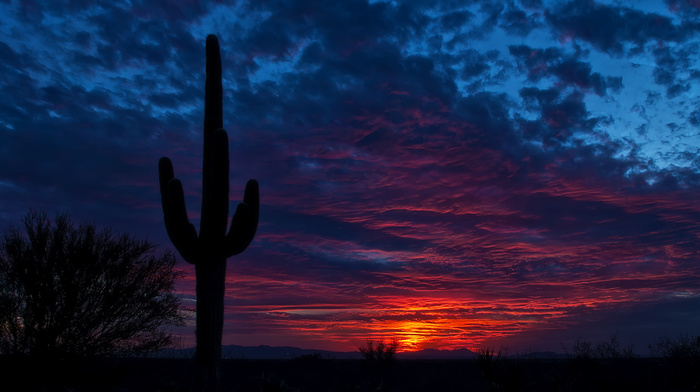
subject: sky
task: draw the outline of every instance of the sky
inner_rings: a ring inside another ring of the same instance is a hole
[[[250,177],[260,182],[261,208],[258,234],[247,251],[228,260],[223,344],[286,346],[351,351],[368,339],[398,339],[402,350],[506,347],[512,352],[560,350],[578,338],[597,341],[616,336],[641,352],[658,337],[681,333],[700,334],[700,67],[700,3],[696,0],[634,1],[454,0],[378,1],[355,0],[175,1],[1,1],[0,13],[0,228],[18,222],[31,208],[69,213],[75,222],[86,221],[151,240],[163,251],[174,250],[164,228],[158,185],[157,159],[168,156],[184,186],[190,218],[197,227],[200,206],[205,37],[215,33],[220,40],[224,77],[224,123],[230,139],[232,212]],[[185,306],[194,307],[194,274],[190,264],[178,262],[186,276],[176,286]],[[193,345],[194,319],[176,332],[185,346]]]

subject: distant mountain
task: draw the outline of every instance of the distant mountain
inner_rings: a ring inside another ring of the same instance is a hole
[[[222,347],[222,355],[224,359],[292,359],[307,355],[319,355],[324,358],[333,359],[362,359],[360,353],[356,351],[350,352],[342,352],[322,350],[306,349],[295,347],[273,347],[265,345],[254,346],[227,345]],[[419,359],[442,360],[475,359],[475,353],[467,349],[445,350],[426,349],[418,351],[397,353],[397,360],[414,360]],[[152,357],[165,358],[192,358],[194,354],[194,348],[182,349],[175,349],[169,348],[151,354]],[[512,355],[508,357],[524,359],[556,359],[566,357],[565,355],[552,352],[536,352],[525,354]]]
[[[225,359],[292,359],[307,355],[320,355],[324,358],[343,359],[360,359],[362,358],[359,352],[339,352],[323,350],[304,349],[296,347],[273,347],[265,345],[255,346],[226,345],[222,347],[222,357]],[[192,358],[195,352],[195,348],[179,349],[167,348],[148,355],[159,358]]]
[[[222,347],[222,356],[226,359],[292,359],[300,357],[304,355],[320,355],[324,358],[345,359],[361,359],[360,352],[338,352],[322,350],[304,349],[296,347],[273,347],[265,345],[257,346],[248,346],[228,345]]]

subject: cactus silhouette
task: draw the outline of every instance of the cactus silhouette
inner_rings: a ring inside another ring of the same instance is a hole
[[[222,337],[226,262],[228,258],[244,251],[254,238],[257,229],[259,209],[259,196],[258,183],[254,180],[249,180],[246,186],[243,202],[239,204],[231,221],[230,229],[226,233],[229,207],[229,167],[228,136],[223,127],[223,96],[221,60],[218,39],[213,35],[208,35],[206,42],[206,68],[202,190],[202,200],[199,235],[188,219],[182,184],[174,175],[172,163],[166,156],[159,160],[159,174],[161,198],[166,229],[170,239],[184,260],[195,265],[196,285],[196,351],[195,358],[198,390],[215,391],[220,388],[220,366]]]

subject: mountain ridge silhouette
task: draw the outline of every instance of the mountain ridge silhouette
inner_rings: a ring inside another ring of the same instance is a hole
[[[222,349],[222,358],[227,359],[293,359],[308,355],[319,355],[323,358],[332,359],[362,359],[361,354],[357,351],[344,352],[340,351],[310,349],[288,346],[276,346],[260,345],[256,346],[224,345]],[[441,360],[474,359],[476,354],[470,350],[464,348],[451,350],[425,349],[411,352],[398,352],[395,357],[400,360],[428,359]],[[149,356],[161,358],[192,358],[195,348],[178,349],[170,348],[153,353]],[[527,359],[548,359],[561,358],[566,355],[548,351],[509,355],[507,356]]]

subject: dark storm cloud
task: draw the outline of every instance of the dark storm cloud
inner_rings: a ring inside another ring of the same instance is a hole
[[[670,41],[676,41],[682,38],[684,34],[681,28],[676,27],[668,17],[644,12],[625,7],[605,5],[591,1],[571,1],[547,11],[546,16],[548,22],[560,35],[569,35],[588,42],[600,50],[614,54],[623,54],[626,43],[643,46],[651,40]]]
[[[526,102],[527,108],[533,110],[542,105],[549,104],[553,103],[560,95],[560,90],[553,88],[551,88],[544,90],[534,87],[526,87],[519,90],[519,94],[522,99]]]
[[[299,0],[288,2],[273,2],[250,5],[251,9],[257,11],[268,11],[273,13],[261,23],[255,26],[244,38],[238,37],[234,39],[243,45],[235,45],[249,55],[268,57],[278,60],[296,53],[298,43],[307,39],[317,40],[327,53],[343,57],[364,46],[385,38],[397,39],[401,42],[421,34],[421,30],[430,19],[420,13],[420,8],[403,5],[393,7],[381,2],[370,4],[364,1],[328,2]]]
[[[519,3],[524,7],[527,9],[542,9],[542,4],[543,6],[542,0],[520,0]]]
[[[532,31],[535,29],[543,26],[543,22],[541,19],[541,5],[536,2],[524,2],[520,2],[525,9],[520,9],[514,4],[510,4],[506,11],[501,15],[500,26],[506,31],[511,34],[523,37],[526,37]],[[530,8],[536,10],[536,12],[528,12]]]
[[[439,24],[443,31],[447,32],[451,32],[460,30],[475,16],[471,12],[464,10],[462,11],[455,11],[444,15],[439,18]]]
[[[689,19],[696,18],[700,12],[700,7],[695,0],[665,0],[664,2],[668,5],[669,9],[674,12],[680,12],[681,16]]]
[[[509,46],[510,55],[514,56],[518,65],[528,70],[528,78],[535,83],[549,76],[556,77],[562,84],[578,88],[584,91],[589,90],[600,96],[606,95],[609,83],[614,90],[620,90],[622,82],[622,77],[605,77],[597,72],[592,72],[591,64],[578,60],[579,54],[573,55],[566,54],[559,48],[548,48],[542,49],[529,47],[525,45]]]
[[[189,71],[188,66],[194,66],[193,55],[201,49],[199,43],[188,33],[182,30],[182,26],[178,21],[142,19],[131,11],[114,6],[104,12],[87,18],[87,22],[96,28],[96,32],[90,36],[85,44],[95,48],[96,56],[104,68],[111,70],[134,66],[138,67],[145,63],[152,66],[163,67],[168,64],[177,63],[179,67],[184,67],[185,74]]]
[[[134,222],[146,218],[135,211],[157,200],[145,200],[135,194],[154,189],[152,183],[156,157],[152,157],[154,136],[169,130],[167,138],[175,143],[170,146],[191,145],[191,139],[177,140],[194,120],[188,116],[174,112],[160,114],[163,109],[176,109],[189,104],[188,96],[195,91],[187,80],[193,72],[185,67],[180,75],[169,75],[167,92],[163,91],[164,84],[146,71],[148,67],[187,66],[192,56],[184,52],[194,41],[190,34],[168,28],[163,22],[147,23],[110,3],[96,12],[81,14],[87,9],[77,8],[79,26],[95,26],[98,31],[73,34],[56,28],[50,29],[32,23],[38,38],[43,34],[64,50],[57,52],[65,56],[62,63],[47,62],[45,48],[31,46],[34,39],[26,41],[29,50],[18,52],[3,42],[4,59],[11,60],[3,81],[3,120],[7,128],[3,135],[2,177],[9,178],[14,190],[25,196],[36,195],[37,203],[31,206],[52,210],[87,211],[74,213],[78,219],[102,220],[111,214],[105,207],[109,204],[112,211],[121,211],[121,218],[114,220],[121,227],[139,227]],[[56,9],[36,3],[38,14],[55,16]],[[85,86],[80,78],[100,84]],[[194,104],[201,101],[197,87]],[[125,70],[130,76],[116,74]],[[22,209],[17,208],[15,214],[22,214]]]
[[[697,64],[691,60],[697,57],[700,52],[697,45],[690,45],[677,48],[666,47],[658,48],[653,52],[657,65],[653,72],[654,82],[666,86],[666,96],[670,98],[675,98],[688,91],[693,83],[696,83],[698,79],[695,75],[693,71]]]
[[[481,75],[490,69],[490,63],[487,57],[476,51],[469,49],[463,54],[464,66],[460,75],[463,78],[467,80],[474,78]]]

